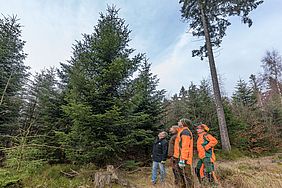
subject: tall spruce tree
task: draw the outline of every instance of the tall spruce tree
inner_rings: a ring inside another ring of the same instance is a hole
[[[25,41],[22,40],[21,33],[21,26],[16,16],[8,17],[4,17],[0,19],[0,78],[1,76],[0,83],[0,135],[8,135],[12,135],[16,133],[19,117],[22,101],[21,97],[23,92],[23,87],[26,80],[28,76],[28,67],[24,65],[24,61],[27,55],[24,51],[24,47]],[[1,136],[1,140],[6,142],[10,139],[5,138],[5,139]]]
[[[149,115],[149,118],[147,123],[146,124],[147,129],[151,129],[151,131],[154,127],[157,128],[158,124],[160,124],[161,115],[163,112],[163,102],[165,90],[157,90],[157,85],[158,87],[159,80],[156,75],[153,75],[151,71],[151,65],[148,61],[147,59],[144,59],[139,69],[139,74],[137,78],[133,81],[134,86],[134,94],[133,98],[137,97],[136,98],[134,106],[135,104],[136,106],[134,112],[142,112]]]
[[[164,128],[161,120],[163,117],[164,107],[163,103],[165,90],[158,90],[157,88],[159,81],[156,75],[153,75],[151,71],[151,65],[145,57],[139,67],[138,75],[133,81],[130,85],[129,89],[132,96],[127,97],[130,101],[129,105],[131,110],[127,112],[133,116],[139,117],[139,122],[135,126],[129,133],[125,140],[131,142],[128,149],[130,150],[131,155],[134,155],[134,158],[148,158],[151,153],[151,146],[158,131]]]
[[[125,23],[125,20],[118,17],[118,10],[114,7],[108,7],[106,14],[100,14],[100,18],[92,34],[84,34],[82,40],[77,42],[74,46],[73,56],[68,65],[64,64],[60,73],[61,77],[66,83],[67,92],[66,97],[67,103],[64,107],[65,112],[69,115],[72,120],[72,126],[70,132],[66,134],[67,144],[70,149],[67,155],[75,160],[82,162],[87,162],[91,161],[97,164],[102,165],[109,162],[117,162],[125,156],[130,158],[126,151],[133,148],[135,153],[139,148],[133,146],[145,144],[148,147],[148,138],[152,142],[152,133],[148,134],[148,130],[156,123],[155,117],[158,117],[158,113],[162,91],[159,92],[155,90],[157,79],[148,72],[150,67],[148,63],[144,64],[138,79],[133,84],[133,73],[137,71],[141,63],[145,58],[143,54],[133,55],[134,50],[128,46],[130,31]],[[155,116],[149,122],[149,117],[154,114]],[[158,107],[153,110],[152,107]]]
[[[225,34],[226,29],[231,24],[227,17],[234,16],[241,16],[243,23],[249,24],[247,26],[252,26],[252,20],[248,16],[251,11],[257,8],[257,6],[263,2],[262,0],[216,0],[212,1],[206,0],[179,0],[182,5],[181,11],[183,19],[188,21],[190,26],[190,30],[192,31],[192,35],[198,37],[204,37],[205,41],[204,45],[198,50],[192,50],[192,56],[199,56],[203,61],[203,58],[208,57],[209,63],[213,86],[213,91],[214,93],[219,125],[221,136],[222,148],[227,151],[231,150],[231,148],[225,118],[221,97],[213,52],[213,47],[219,47]]]

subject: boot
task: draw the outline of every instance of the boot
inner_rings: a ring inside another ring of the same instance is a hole
[[[202,178],[200,176],[200,169],[196,168],[195,169],[195,173],[197,177],[200,184],[202,184]]]

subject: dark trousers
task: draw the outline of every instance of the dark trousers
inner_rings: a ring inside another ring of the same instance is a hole
[[[192,172],[192,168],[191,165],[186,164],[184,168],[180,168],[178,164],[179,160],[177,160],[177,173],[179,176],[179,184],[181,188],[194,188],[194,184]]]
[[[177,185],[179,184],[180,180],[179,174],[178,171],[178,162],[177,158],[171,157],[171,162],[170,160],[172,168],[172,169],[174,176],[174,184]]]

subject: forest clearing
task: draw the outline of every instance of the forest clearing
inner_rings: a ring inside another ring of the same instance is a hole
[[[261,0],[184,0],[174,1],[168,0],[116,1],[112,0],[82,1],[63,1],[11,0],[4,3],[0,0],[0,183],[0,187],[9,188],[34,188],[143,187],[221,187],[225,188],[282,187],[282,58],[281,25],[276,23],[282,19],[280,7],[282,0],[265,1]]]

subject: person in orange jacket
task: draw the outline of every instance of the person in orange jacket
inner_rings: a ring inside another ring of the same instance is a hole
[[[204,124],[199,124],[196,128],[198,136],[197,143],[197,148],[199,160],[195,169],[195,172],[197,176],[200,183],[206,178],[207,178],[209,182],[213,182],[217,183],[217,180],[214,171],[214,163],[216,159],[215,157],[214,150],[214,146],[218,143],[217,139],[212,136],[211,134],[207,133],[209,130],[208,126]]]
[[[192,167],[193,147],[193,137],[192,133],[189,129],[188,126],[192,126],[192,122],[188,119],[181,119],[178,123],[179,128],[178,128],[174,146],[174,153],[173,157],[177,160],[178,165],[177,166],[177,172],[179,176],[179,184],[181,188],[195,187],[194,186],[194,185],[192,173]]]
[[[176,125],[172,126],[169,130],[169,131],[171,134],[172,135],[169,141],[168,150],[168,158],[170,161],[170,165],[172,168],[173,173],[174,177],[174,183],[176,186],[178,185],[180,181],[179,180],[179,174],[177,170],[178,166],[177,159],[173,157],[174,155],[174,150],[175,140],[177,136],[177,130],[180,128]]]

